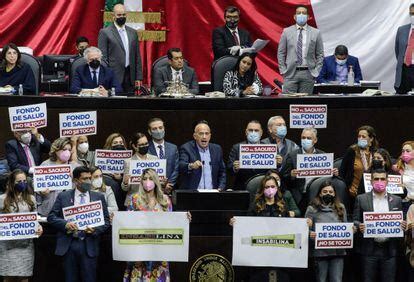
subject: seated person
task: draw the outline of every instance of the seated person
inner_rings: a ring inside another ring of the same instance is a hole
[[[101,65],[102,58],[102,54],[101,50],[95,47],[88,47],[84,52],[84,57],[88,63],[86,65],[82,65],[77,68],[74,76],[72,79],[70,93],[79,93],[83,89],[90,89],[99,88],[99,94],[102,96],[108,96],[108,92],[111,88],[115,88],[115,92],[118,93],[122,92],[121,86],[117,80],[113,71],[109,68]]]
[[[348,55],[348,50],[346,46],[342,45],[338,45],[335,49],[334,55],[329,56],[324,58],[323,66],[317,79],[317,83],[328,83],[332,81],[337,81],[341,83],[347,83],[349,69],[351,65],[354,72],[355,78],[355,82],[359,83],[363,79],[359,63],[358,58]]]
[[[193,68],[191,68],[185,65],[182,52],[179,48],[172,48],[167,51],[167,54],[169,65],[164,67],[156,68],[154,71],[154,84],[156,96],[166,92],[169,81],[180,81],[188,85],[188,89],[190,93],[194,94],[198,94],[199,90],[197,76]]]
[[[36,94],[36,84],[34,75],[32,70],[30,66],[26,64],[21,61],[21,54],[17,47],[13,42],[3,47],[0,57],[0,87],[13,87],[17,93],[19,88],[20,83],[23,87],[23,93],[26,95],[32,95]]]
[[[77,51],[77,57],[83,57],[84,51],[86,49],[89,47],[89,42],[88,38],[87,38],[83,36],[79,36],[76,40],[76,45],[75,47]]]
[[[223,91],[226,96],[233,96],[238,97],[250,95],[260,95],[262,92],[262,84],[256,70],[257,66],[255,60],[255,54],[249,53],[243,53],[239,58],[233,70],[228,70],[225,74],[223,82]]]

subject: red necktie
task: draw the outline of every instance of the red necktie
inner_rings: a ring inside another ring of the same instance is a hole
[[[404,63],[408,66],[412,65],[412,54],[414,50],[414,31],[412,28],[411,33],[411,34],[409,38],[408,45],[406,51]]]
[[[29,167],[32,167],[33,165],[32,161],[31,161],[29,148],[26,144],[24,147],[25,155],[26,155]]]
[[[237,36],[237,32],[235,31],[232,32],[232,33],[236,46],[239,46],[240,44],[239,40]]]

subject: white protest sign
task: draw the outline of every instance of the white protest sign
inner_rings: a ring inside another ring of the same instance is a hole
[[[93,135],[97,134],[97,126],[96,111],[90,111],[88,112],[62,113],[59,114],[59,127],[60,137],[66,137],[86,135]]]
[[[315,242],[315,249],[340,249],[353,248],[353,223],[315,223],[315,231],[316,235]]]
[[[130,211],[126,212],[114,212],[112,224],[112,237],[113,259],[120,261],[178,261],[187,262],[189,249],[189,222],[186,212],[152,212]]]
[[[121,150],[104,150],[96,149],[95,152],[95,166],[100,168],[103,173],[123,173],[124,171],[125,160],[132,158],[132,151],[130,150],[125,151]]]
[[[387,191],[387,193],[394,194],[404,194],[404,191],[402,185],[402,179],[401,175],[388,175],[388,183],[386,187]],[[371,175],[370,173],[364,173],[363,178],[364,176],[364,182],[365,192],[372,192]]]
[[[36,232],[38,228],[37,213],[35,212],[29,212],[27,213],[14,213],[0,214],[0,240],[12,240],[33,238],[37,238]]]
[[[92,202],[85,204],[76,206],[72,206],[66,207],[62,209],[64,218],[67,222],[71,222],[76,224],[79,230],[84,230],[88,227],[93,227],[93,228],[101,226],[105,224],[104,220],[103,207],[101,201]]]
[[[276,169],[277,167],[276,159],[277,151],[277,144],[240,144],[239,153],[240,169]]]
[[[333,168],[334,158],[333,153],[329,153],[325,154],[297,154],[297,178],[316,177],[333,176]]]
[[[54,165],[52,166],[40,166],[34,168],[33,179],[34,191],[39,192],[48,189],[51,191],[57,190],[61,190],[72,189],[71,165]]]
[[[26,106],[9,107],[9,116],[11,128],[12,132],[13,131],[27,130],[33,128],[41,128],[47,126],[47,112],[46,103],[39,103],[41,104],[24,105]]]
[[[308,127],[321,128],[327,128],[327,105],[290,105],[290,128],[304,128]]]
[[[254,217],[246,217],[235,217],[235,222],[233,226],[233,251],[232,264],[240,266],[262,266],[285,267],[294,267],[307,268],[308,264],[308,239],[309,233],[306,219],[294,218]]]
[[[381,237],[385,238],[400,237],[404,237],[404,231],[402,230],[401,223],[403,220],[403,215],[402,211],[398,211],[394,212],[364,212],[363,216],[365,227],[364,238],[376,238]]]
[[[129,173],[130,175],[129,184],[139,184],[140,182],[141,176],[144,170],[150,168],[154,169],[159,177],[161,178],[159,179],[166,179],[166,160],[164,159],[159,159],[155,160],[131,160],[130,162]]]

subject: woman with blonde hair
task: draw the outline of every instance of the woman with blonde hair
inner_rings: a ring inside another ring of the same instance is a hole
[[[401,154],[398,159],[396,165],[392,168],[402,176],[402,181],[404,189],[408,192],[406,198],[402,201],[403,208],[403,212],[406,213],[413,202],[414,204],[414,141],[405,141],[402,145]]]

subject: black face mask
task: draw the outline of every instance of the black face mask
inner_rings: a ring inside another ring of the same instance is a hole
[[[333,202],[334,198],[334,196],[329,194],[325,194],[327,195],[323,195],[322,198],[323,202],[326,204],[331,204]]]
[[[381,160],[373,160],[372,163],[372,169],[384,168],[383,164]]]
[[[122,145],[114,145],[116,146],[112,146],[111,149],[114,150],[125,150],[125,147]]]
[[[79,51],[79,55],[82,56],[83,56],[85,48],[81,48],[77,51]]]
[[[92,60],[90,63],[89,61],[89,66],[94,69],[97,69],[100,65],[100,61],[96,59]]]
[[[239,21],[237,20],[238,21],[234,21],[230,20],[232,21],[226,21],[226,26],[231,29],[233,29],[237,28],[238,24]]]
[[[126,21],[126,17],[117,17],[115,21],[118,26],[123,27],[121,26],[125,25]]]
[[[146,155],[148,153],[149,147],[150,146],[145,146],[141,147],[138,147],[138,153],[141,155]]]

